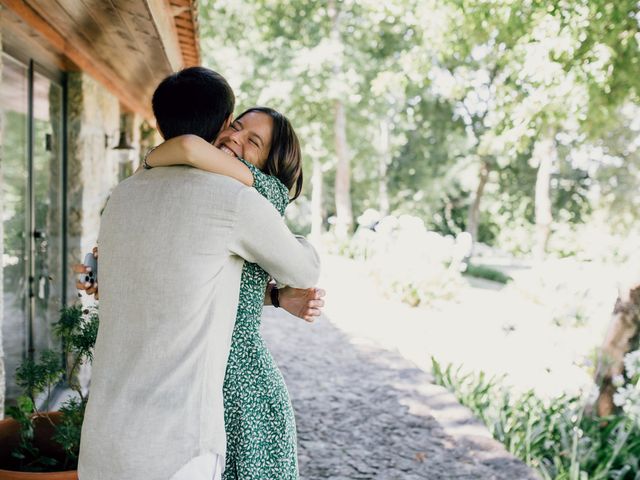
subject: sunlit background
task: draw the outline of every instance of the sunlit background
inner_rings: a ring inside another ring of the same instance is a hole
[[[327,290],[326,319],[342,330],[365,336],[399,352],[449,388],[484,421],[498,439],[547,478],[637,478],[640,455],[640,354],[637,350],[640,319],[640,105],[637,99],[640,85],[640,4],[636,0],[598,1],[346,0],[342,1],[204,0],[200,1],[200,39],[204,65],[224,73],[237,94],[239,111],[256,104],[277,108],[290,119],[299,136],[304,154],[305,194],[288,207],[287,219],[293,231],[310,235],[323,251],[324,274],[320,285]]]

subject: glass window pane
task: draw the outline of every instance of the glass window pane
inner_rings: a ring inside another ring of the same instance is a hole
[[[51,324],[57,320],[62,303],[62,199],[61,191],[62,143],[62,88],[45,77],[35,72],[34,77],[33,94],[34,122],[33,175],[35,202],[35,254],[34,258],[35,280],[34,288],[35,298],[35,312],[33,325],[34,345],[37,354],[44,349],[58,347],[53,342]]]
[[[5,55],[3,59],[2,81],[0,91],[0,104],[3,108],[4,124],[2,144],[2,181],[3,207],[2,211],[4,250],[2,259],[4,308],[2,324],[8,399],[15,398],[17,391],[15,385],[15,370],[26,352],[26,342],[28,286],[28,240],[27,193],[28,173],[27,168],[28,114],[28,72],[27,67]]]

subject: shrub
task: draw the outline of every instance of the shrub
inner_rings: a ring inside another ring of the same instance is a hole
[[[633,480],[638,478],[637,473],[640,469],[640,429],[636,420],[625,412],[605,418],[601,418],[588,413],[592,397],[573,397],[563,396],[547,401],[537,398],[532,391],[514,397],[502,384],[502,379],[497,377],[487,378],[485,374],[461,374],[461,368],[454,370],[451,365],[444,368],[432,357],[432,367],[435,381],[455,393],[461,403],[470,408],[487,426],[494,437],[505,445],[508,450],[534,468],[546,479],[566,480],[597,479]]]
[[[19,397],[15,405],[7,408],[7,414],[20,423],[20,443],[11,456],[16,459],[18,471],[43,471],[72,470],[77,467],[81,428],[87,399],[77,379],[78,368],[84,363],[92,361],[92,350],[96,339],[98,327],[98,317],[96,308],[83,310],[79,305],[62,308],[59,321],[54,324],[54,332],[63,345],[63,352],[57,352],[49,350],[42,352],[39,362],[28,358],[17,369],[17,384],[23,389],[23,395]],[[43,456],[34,443],[36,417],[41,417],[36,406],[36,396],[46,391],[45,407],[49,407],[51,392],[55,385],[64,379],[76,394],[60,407],[61,421],[54,425],[55,431],[53,438],[63,449],[66,458],[61,460]],[[65,368],[61,361],[63,357],[67,360]]]
[[[480,265],[468,264],[464,274],[472,277],[481,278],[492,281],[500,283],[505,284],[513,280],[511,277],[498,270],[486,266]]]
[[[426,229],[424,223],[420,218],[408,215],[382,217],[374,210],[367,210],[358,220],[359,226],[352,238],[342,240],[328,236],[330,251],[356,259],[366,261],[370,268],[370,272],[383,293],[389,297],[396,298],[412,306],[429,305],[441,300],[450,300],[455,298],[463,285],[461,273],[463,262],[471,247],[469,238],[464,233],[455,239],[450,236],[444,236]]]

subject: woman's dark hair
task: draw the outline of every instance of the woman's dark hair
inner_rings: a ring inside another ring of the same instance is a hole
[[[267,107],[252,107],[241,113],[236,119],[240,119],[246,114],[254,112],[266,114],[272,118],[273,122],[271,145],[264,170],[266,174],[276,176],[291,192],[293,189],[293,196],[290,201],[295,200],[301,194],[303,182],[302,161],[302,157],[300,145],[296,134],[288,119],[278,111]]]
[[[202,67],[190,67],[170,75],[163,80],[156,89],[152,98],[152,107],[159,128],[165,140],[184,134],[191,134],[196,135],[211,143],[219,133],[226,119],[232,114],[235,103],[235,97],[231,88],[223,76],[212,70]]]

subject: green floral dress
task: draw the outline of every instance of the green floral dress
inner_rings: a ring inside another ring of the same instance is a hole
[[[281,480],[298,479],[298,473],[295,420],[289,395],[282,376],[264,342],[259,331],[265,291],[269,276],[258,264],[245,263],[242,271],[239,302],[223,389],[227,443],[226,465],[222,480]],[[282,216],[289,201],[287,188],[275,177],[267,175],[249,163],[244,162],[253,172],[255,189],[274,205]]]

